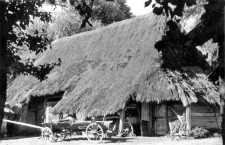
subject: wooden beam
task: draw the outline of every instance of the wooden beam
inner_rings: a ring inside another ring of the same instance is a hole
[[[124,128],[125,114],[125,110],[124,109],[120,112],[119,125],[119,134],[121,134],[122,133]]]
[[[185,112],[186,116],[186,129],[189,131],[191,131],[191,107],[189,104],[186,108],[186,114]]]
[[[138,103],[137,108],[138,117],[140,121],[140,128],[141,136],[143,136],[142,124],[141,115],[141,105],[139,104]]]
[[[154,103],[156,102],[152,103],[152,124],[153,134],[155,137],[156,133],[156,103]]]
[[[46,104],[46,111],[45,109],[46,113],[46,119],[45,117],[46,121],[45,119],[46,123],[50,123],[50,116],[49,118],[50,107],[48,101]]]
[[[170,130],[169,127],[168,113],[168,106],[166,102],[166,109],[165,107],[166,110],[165,111],[166,115],[165,113],[166,119],[166,131],[168,134]]]
[[[217,116],[221,116],[221,114],[219,113],[215,113],[211,112],[213,113],[192,113],[192,117],[215,117],[215,114]],[[193,111],[193,110],[192,109],[192,111]]]
[[[149,103],[145,102],[144,101],[141,105],[141,124],[142,132],[142,136],[149,136],[150,132],[149,123],[150,114],[149,109]]]
[[[150,104],[149,105],[149,135],[152,136],[153,136],[153,134],[152,130],[154,129],[153,126],[153,113],[152,108],[153,110],[153,105],[151,105],[154,103],[152,103]]]

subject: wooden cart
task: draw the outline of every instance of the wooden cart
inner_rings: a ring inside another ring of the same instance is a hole
[[[44,140],[48,142],[50,142],[54,140],[57,141],[61,141],[67,137],[67,136],[80,135],[85,135],[88,140],[94,142],[98,143],[99,142],[105,137],[111,137],[112,135],[116,135],[118,132],[118,130],[114,130],[116,125],[117,124],[113,124],[113,121],[63,121],[59,120],[58,122],[52,123],[54,122],[48,123],[43,123],[42,127],[30,124],[15,121],[4,119],[3,120],[3,121],[19,125],[21,125],[33,128],[40,129],[41,131],[41,135]],[[124,129],[122,133],[123,137],[128,136],[133,136],[133,127],[130,123],[126,122],[124,124]]]
[[[59,141],[63,140],[64,139],[68,136],[79,135],[85,134],[88,140],[91,141],[100,142],[103,138],[105,134],[109,127],[109,123],[110,125],[111,121],[94,122],[88,121],[73,121],[75,122],[67,121],[58,121],[60,122],[52,123],[43,123],[45,129],[42,130],[42,136],[44,140],[51,142],[52,140]]]
[[[43,123],[44,127],[44,129],[42,131],[42,135],[43,139],[49,142],[54,141],[60,141],[64,140],[67,136],[81,135],[85,135],[88,140],[92,142],[100,142],[103,138],[110,137],[113,135],[117,134],[117,132],[115,131],[113,131],[114,125],[113,126],[113,121],[74,121],[58,121],[60,122],[52,123]],[[125,122],[124,126],[123,137],[127,136],[131,136],[134,135],[133,132],[133,127],[130,123],[126,122]]]

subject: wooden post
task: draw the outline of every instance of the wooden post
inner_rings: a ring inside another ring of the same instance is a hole
[[[7,59],[8,61],[7,52],[7,39],[8,33],[6,28],[5,30],[6,24],[5,12],[7,9],[7,5],[6,1],[2,1],[0,0],[0,132],[1,134],[1,130],[2,120],[4,116],[4,110],[6,98],[7,82]],[[8,29],[10,27],[9,25]]]
[[[153,127],[153,113],[152,108],[153,110],[153,105],[151,105],[154,103],[149,104],[149,135],[152,136],[153,136],[153,131],[152,133]]]
[[[47,112],[46,109],[47,111],[47,99],[45,97],[43,105],[45,113],[44,111],[45,115],[44,113],[44,123],[48,123],[46,121],[46,118],[47,114],[46,116]]]
[[[142,126],[142,136],[149,136],[150,132],[149,123],[150,114],[149,109],[149,103],[145,102],[144,101],[141,105],[141,119],[140,119],[142,123],[141,126],[142,124],[141,128]]]
[[[222,135],[223,143],[225,143],[225,48],[224,50],[225,37],[223,35],[224,35],[224,30],[223,28],[223,32],[222,34],[219,38],[220,38],[218,42],[220,47],[219,48],[219,84],[220,100],[221,104],[220,106],[220,110],[222,118],[221,126],[222,130]],[[225,9],[222,10],[225,12]]]
[[[50,109],[49,103],[46,103],[46,123],[50,123],[49,113],[49,109]]]
[[[166,109],[165,107],[166,111],[165,109],[166,113],[165,115],[166,119],[166,133],[169,133],[169,126],[168,113],[168,106],[166,102]]]
[[[189,131],[191,131],[191,107],[189,104],[186,108],[186,114],[185,112],[186,116],[186,129]]]
[[[152,105],[152,122],[153,136],[157,135],[156,134],[156,104],[155,101]]]
[[[140,126],[141,136],[143,136],[142,124],[141,115],[141,110],[140,112],[141,105],[138,104],[137,107],[138,116],[140,121]]]
[[[123,109],[120,113],[120,117],[119,120],[120,118],[119,123],[119,134],[121,134],[122,133],[124,128],[125,114],[125,110]]]
[[[222,139],[224,144],[225,140],[225,112],[224,114],[225,110],[225,107],[224,102],[225,102],[223,98],[221,96],[221,102],[223,102],[223,104],[221,104],[220,108],[221,106],[221,112],[222,120],[221,124],[222,132]]]

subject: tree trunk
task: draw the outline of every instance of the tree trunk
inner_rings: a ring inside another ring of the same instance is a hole
[[[2,122],[4,115],[4,110],[6,98],[7,81],[6,68],[7,70],[6,57],[6,44],[7,38],[6,40],[5,21],[5,16],[6,2],[4,1],[0,1],[0,133],[1,135],[1,130]]]
[[[219,84],[220,90],[221,104],[221,108],[222,122],[221,126],[222,130],[222,133],[223,143],[225,143],[225,104],[224,106],[225,102],[225,77],[224,79],[225,75],[225,66],[224,68],[225,62],[225,57],[224,59],[225,55],[224,46],[225,45],[220,46],[220,69]]]
[[[222,131],[222,135],[223,145],[225,142],[225,114],[224,113],[225,109],[224,105],[221,105],[222,112],[221,116],[222,114],[222,121],[221,125]],[[223,101],[224,103],[224,100]]]
[[[222,33],[223,34],[218,37],[218,43],[220,47],[219,50],[219,72],[220,70],[219,75],[219,87],[221,103],[221,108],[222,122],[221,124],[222,132],[223,143],[225,143],[225,52],[224,48],[225,44],[224,46],[225,40],[224,35],[224,29],[220,30],[223,31]],[[224,11],[225,13],[225,8]],[[224,24],[223,25],[224,27]]]

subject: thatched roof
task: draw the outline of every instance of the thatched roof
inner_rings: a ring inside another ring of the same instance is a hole
[[[62,61],[62,65],[54,69],[46,81],[40,82],[32,76],[18,76],[8,89],[8,101],[12,104],[19,102],[26,102],[30,96],[42,96],[54,94],[60,92],[65,91],[63,98],[52,110],[55,113],[64,112],[62,113],[74,112],[81,113],[87,116],[111,114],[125,107],[126,103],[131,97],[137,101],[153,101],[160,102],[164,100],[181,100],[185,106],[191,103],[196,102],[202,98],[212,103],[219,102],[219,93],[214,85],[210,82],[205,80],[206,76],[200,72],[195,73],[192,78],[188,75],[182,74],[178,72],[165,71],[160,69],[160,65],[158,60],[159,56],[157,51],[154,47],[155,43],[162,37],[165,24],[165,18],[161,16],[157,16],[152,14],[142,16],[116,23],[100,29],[64,38],[54,41],[52,45],[53,49],[46,52],[42,57],[38,59],[36,63],[54,62],[60,57]]]

